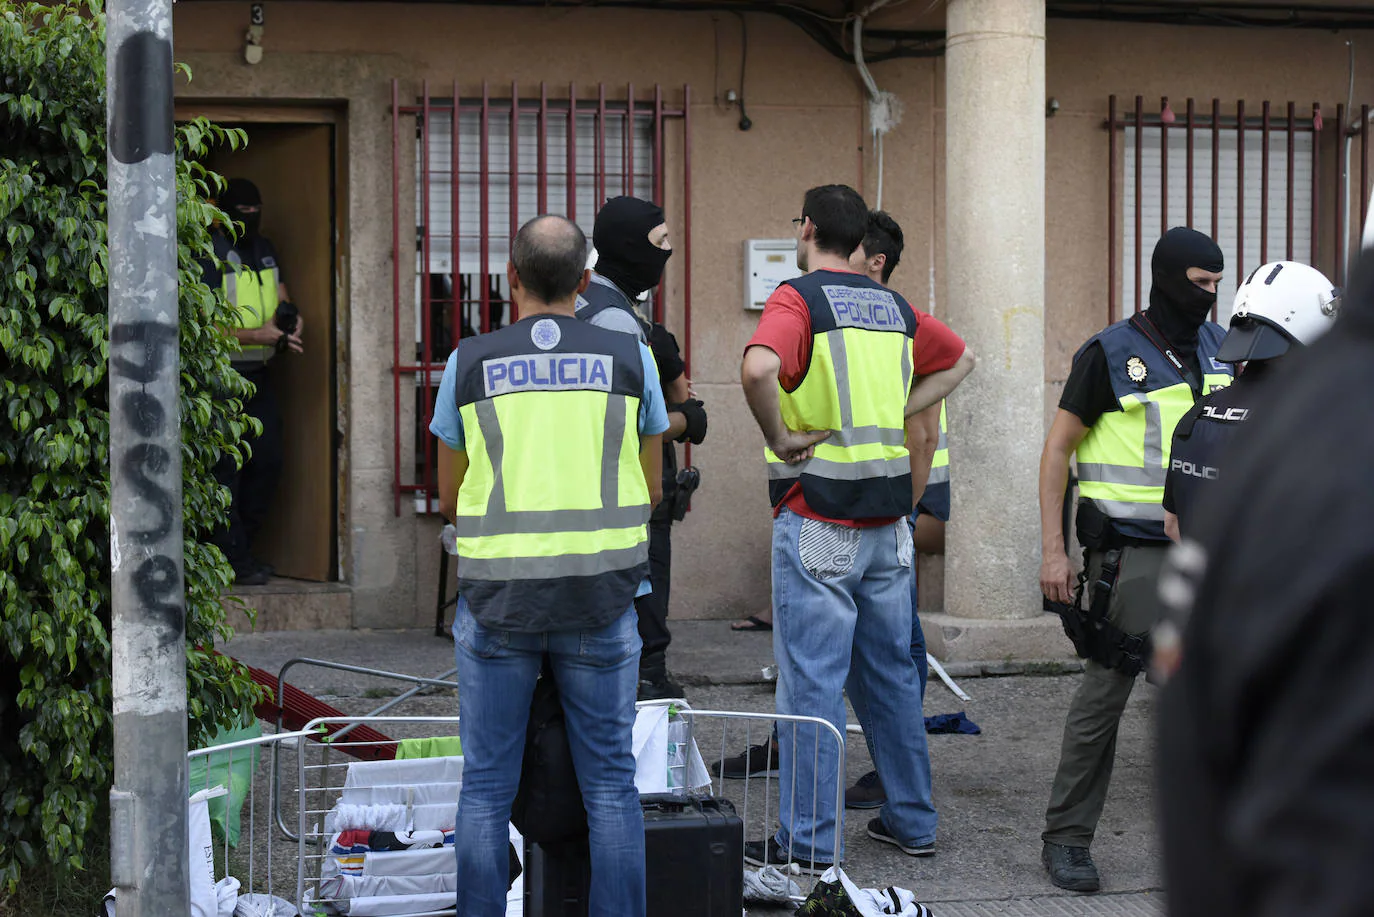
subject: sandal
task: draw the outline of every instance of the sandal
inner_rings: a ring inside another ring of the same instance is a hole
[[[763,620],[756,615],[750,615],[743,621],[737,621],[731,624],[731,630],[737,632],[759,632],[772,631],[773,629],[771,622]]]

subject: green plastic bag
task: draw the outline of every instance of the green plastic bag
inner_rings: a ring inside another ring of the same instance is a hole
[[[237,847],[241,826],[241,809],[250,789],[258,761],[259,746],[253,746],[197,757],[190,761],[189,776],[189,790],[192,794],[207,787],[224,786],[229,790],[228,794],[209,801],[208,806],[212,829],[232,847]],[[261,725],[255,718],[249,725],[219,732],[210,743],[212,747],[262,736]]]

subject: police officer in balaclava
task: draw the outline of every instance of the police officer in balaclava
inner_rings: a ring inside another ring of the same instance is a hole
[[[679,473],[674,441],[702,443],[708,423],[702,402],[694,397],[676,339],[662,324],[650,321],[641,309],[641,301],[659,284],[672,251],[663,209],[652,202],[624,195],[607,201],[596,216],[593,235],[595,262],[591,282],[579,301],[577,316],[595,325],[635,335],[653,351],[668,409],[670,426],[663,439],[663,500],[655,509],[649,523],[649,549],[651,592],[635,599],[642,642],[639,700],[684,696],[682,688],[670,677],[665,654],[672,638],[668,628],[671,563],[671,526],[676,514],[679,519],[697,479],[694,468]]]
[[[1042,453],[1040,476],[1042,547],[1041,586],[1047,609],[1059,614],[1078,654],[1087,660],[1083,677],[1066,717],[1060,760],[1047,807],[1041,859],[1054,886],[1077,891],[1098,891],[1101,879],[1089,851],[1109,788],[1119,724],[1137,675],[1147,667],[1150,653],[1149,634],[1162,614],[1156,587],[1168,546],[1162,502],[1174,425],[1202,396],[1231,382],[1232,368],[1215,360],[1224,331],[1210,319],[1223,266],[1222,252],[1208,236],[1181,226],[1165,233],[1154,249],[1149,307],[1100,331],[1077,352]],[[1077,577],[1066,552],[1062,518],[1070,457],[1076,455],[1079,480],[1077,537],[1084,550],[1084,575]]]
[[[247,178],[232,178],[216,203],[237,226],[232,234],[217,226],[211,234],[217,262],[203,265],[206,283],[221,288],[235,310],[233,327],[225,331],[239,342],[240,350],[231,355],[232,367],[256,388],[244,406],[245,413],[262,423],[262,433],[251,440],[252,452],[240,469],[231,457],[225,456],[216,467],[216,477],[232,494],[228,526],[215,534],[215,541],[230,562],[237,585],[264,585],[274,571],[270,565],[253,557],[251,546],[275,498],[283,461],[283,432],[280,408],[267,369],[268,362],[283,351],[302,352],[302,322],[297,308],[291,301],[273,243],[261,234],[262,198],[258,188]]]
[[[1164,235],[1157,244],[1152,259],[1152,285],[1145,315],[1166,341],[1171,344],[1182,361],[1197,377],[1201,371],[1197,355],[1198,329],[1210,319],[1217,302],[1217,282],[1223,270],[1224,260],[1220,247],[1208,235],[1189,228],[1176,227]]]

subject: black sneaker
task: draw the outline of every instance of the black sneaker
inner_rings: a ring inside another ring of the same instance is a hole
[[[934,841],[918,846],[910,846],[901,841],[887,829],[881,817],[870,820],[867,826],[867,835],[874,839],[897,847],[908,855],[916,857],[926,857],[934,854],[936,845]]]
[[[641,672],[641,677],[638,683],[637,700],[642,701],[669,699],[685,699],[684,689],[672,676],[666,672],[647,675]]]
[[[736,756],[712,763],[711,768],[713,775],[729,779],[743,779],[760,776],[774,777],[778,776],[777,763],[777,752],[770,741],[750,746],[748,750]]]
[[[1042,853],[1042,861],[1054,886],[1068,890],[1091,893],[1099,891],[1100,887],[1099,873],[1087,847],[1077,847],[1045,842]]]
[[[744,858],[746,863],[760,867],[771,865],[781,867],[791,863],[796,865],[802,874],[821,875],[834,864],[817,860],[807,860],[797,856],[788,857],[788,851],[779,844],[774,837],[770,837],[765,841],[749,841],[744,844]]]
[[[886,801],[885,792],[876,770],[865,774],[857,781],[855,785],[847,789],[845,795],[845,807],[851,809],[870,809],[882,807]]]

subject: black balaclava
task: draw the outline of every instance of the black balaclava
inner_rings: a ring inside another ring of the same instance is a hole
[[[261,218],[261,211],[245,212],[240,208],[249,207],[261,207],[262,200],[259,190],[250,180],[242,178],[229,179],[226,189],[220,198],[219,205],[232,220],[243,223],[246,238],[258,234]]]
[[[1190,228],[1176,227],[1169,230],[1158,242],[1152,256],[1152,284],[1147,315],[1165,337],[1189,364],[1196,363],[1196,345],[1198,328],[1209,319],[1216,302],[1216,293],[1204,290],[1187,278],[1187,269],[1195,267],[1218,273],[1224,269],[1224,258],[1221,250],[1209,236]]]
[[[665,222],[663,209],[652,202],[626,196],[609,199],[596,216],[592,242],[597,252],[595,271],[612,282],[632,300],[660,282],[666,262],[672,254],[671,249],[659,249],[648,241],[649,232]]]

